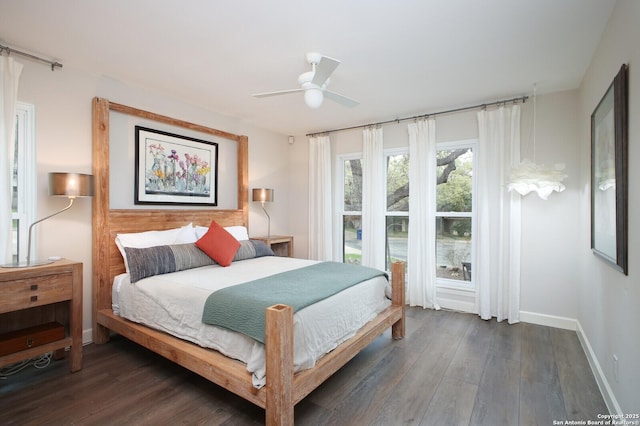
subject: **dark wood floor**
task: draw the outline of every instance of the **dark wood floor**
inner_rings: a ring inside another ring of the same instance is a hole
[[[428,424],[439,425],[552,425],[554,420],[588,420],[607,410],[575,332],[522,323],[514,325],[481,320],[475,315],[412,308],[408,310],[407,337],[401,341],[392,341],[387,333],[379,338],[295,408],[296,424],[365,425]],[[84,369],[74,374],[68,373],[68,360],[57,361],[45,370],[29,369],[0,382],[0,424],[32,425],[125,425],[202,424],[221,425],[263,424],[264,414],[262,410],[188,371],[122,338],[115,338],[107,345],[90,345],[84,348]]]

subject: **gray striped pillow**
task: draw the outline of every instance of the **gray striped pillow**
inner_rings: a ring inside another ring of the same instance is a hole
[[[216,264],[213,260],[193,243],[186,244],[169,245],[144,248],[137,248],[125,247],[127,257],[130,271],[130,282],[134,283],[144,278],[203,266]]]
[[[168,245],[143,248],[124,247],[129,266],[130,282],[134,283],[144,278],[204,266],[216,264],[217,263],[193,243]],[[274,256],[273,252],[263,241],[253,240],[242,240],[233,261],[238,261],[265,256]]]

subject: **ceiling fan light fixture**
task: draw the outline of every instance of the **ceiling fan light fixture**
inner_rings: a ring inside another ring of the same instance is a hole
[[[312,70],[302,73],[298,78],[298,83],[301,87],[297,89],[292,89],[253,94],[252,96],[260,98],[301,92],[304,91],[304,97],[306,105],[313,109],[319,108],[322,104],[325,96],[333,101],[348,107],[353,107],[358,106],[359,102],[337,93],[326,90],[330,80],[331,75],[340,63],[340,61],[314,52],[307,53],[307,62],[312,66]]]
[[[314,109],[320,107],[323,101],[324,96],[321,89],[315,88],[310,88],[305,90],[304,99],[307,106]]]

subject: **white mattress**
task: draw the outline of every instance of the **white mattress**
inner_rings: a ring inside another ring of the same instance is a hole
[[[301,259],[269,256],[236,262],[225,268],[215,265],[150,277],[131,284],[127,273],[115,277],[113,288],[113,313],[135,322],[144,324],[205,347],[215,349],[228,356],[239,360],[247,364],[247,370],[252,373],[254,386],[259,388],[265,385],[265,354],[264,345],[242,334],[201,322],[202,312],[206,298],[213,292],[219,289],[277,273],[310,265],[315,262]],[[294,371],[313,367],[318,359],[352,336],[365,324],[391,304],[386,296],[390,291],[387,280],[383,277],[377,277],[349,288],[329,298],[301,310],[294,315]]]

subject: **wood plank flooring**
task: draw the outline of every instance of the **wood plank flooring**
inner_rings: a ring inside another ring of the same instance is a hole
[[[476,315],[411,308],[407,310],[407,338],[395,342],[385,333],[295,408],[296,425],[390,425],[405,424],[440,425],[552,425],[554,420],[592,420],[607,410],[575,332],[522,323],[514,325],[480,320]],[[120,337],[115,337],[109,344],[85,346],[83,370],[72,374],[68,372],[68,360],[55,361],[47,369],[37,370],[31,367],[0,381],[0,424],[5,425],[241,425],[264,424],[264,411],[190,372]]]

